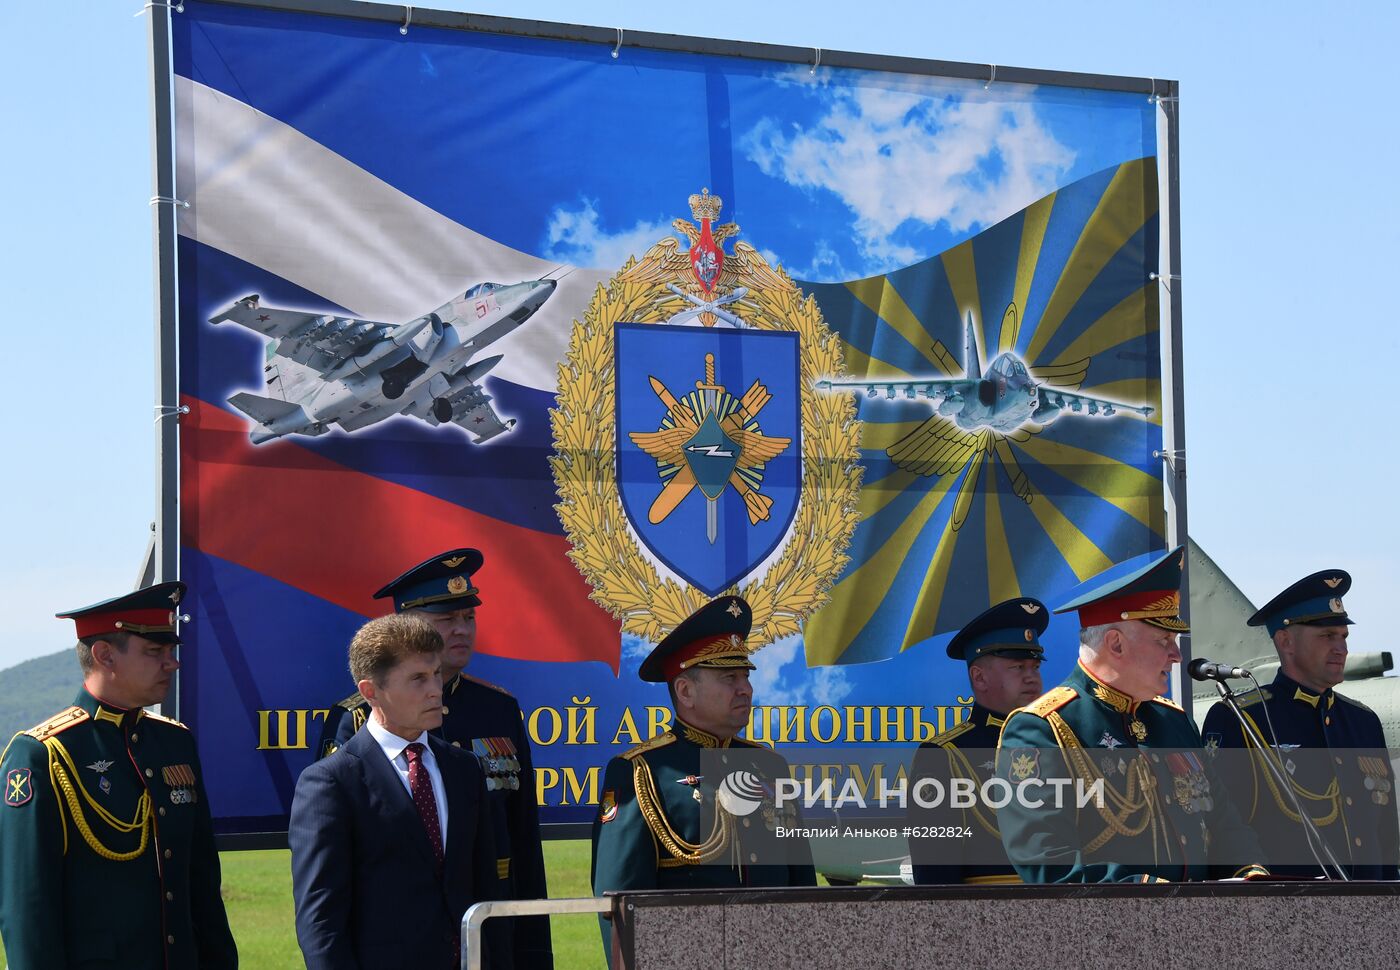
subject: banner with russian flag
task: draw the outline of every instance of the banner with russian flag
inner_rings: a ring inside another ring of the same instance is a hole
[[[1091,574],[1164,548],[1157,110],[1142,94],[1101,85],[994,83],[890,70],[800,66],[757,56],[600,45],[531,28],[459,29],[199,0],[172,12],[178,254],[181,576],[189,585],[180,714],[197,734],[216,823],[223,833],[282,831],[297,773],[312,759],[327,708],[353,692],[345,651],[357,626],[386,609],[371,593],[409,566],[455,546],[480,549],[478,639],[469,673],[514,692],[526,716],[545,822],[588,822],[596,810],[600,766],[670,724],[666,691],[635,676],[650,646],[711,596],[738,591],[754,608],[754,737],[779,744],[912,742],[958,722],[970,699],[963,666],[943,656],[947,638],[993,602],[1026,594],[1052,603]],[[1048,632],[1047,684],[1072,665],[1075,629],[1057,619]]]

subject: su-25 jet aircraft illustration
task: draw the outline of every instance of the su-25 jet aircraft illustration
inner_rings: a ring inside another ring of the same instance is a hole
[[[276,397],[240,392],[227,401],[258,423],[249,437],[256,445],[290,434],[321,436],[333,423],[350,433],[397,414],[412,415],[434,426],[453,422],[470,432],[477,445],[513,428],[516,420],[499,418],[479,382],[502,359],[500,355],[468,363],[478,351],[516,329],[534,314],[552,294],[558,281],[542,279],[511,284],[479,283],[428,314],[397,326],[324,314],[262,306],[258,295],[246,296],[210,319],[211,325],[232,321],[270,337],[263,376]]]
[[[964,377],[829,381],[818,381],[817,389],[863,388],[871,398],[883,390],[889,400],[901,393],[909,400],[921,396],[933,402],[936,413],[955,422],[958,427],[970,431],[988,428],[1001,433],[1013,432],[1029,421],[1042,425],[1050,424],[1066,410],[1091,415],[1111,416],[1121,409],[1148,416],[1154,410],[1149,406],[1135,406],[1070,391],[1036,381],[1020,358],[1011,352],[1004,352],[995,359],[984,376],[971,313],[967,314]]]

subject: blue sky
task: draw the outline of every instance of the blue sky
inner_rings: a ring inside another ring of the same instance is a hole
[[[1337,565],[1353,571],[1354,648],[1390,648],[1381,628],[1385,603],[1400,580],[1392,486],[1390,363],[1399,344],[1386,297],[1398,240],[1396,187],[1387,162],[1397,154],[1383,69],[1400,17],[1389,5],[1342,4],[1324,11],[1303,3],[1175,4],[1167,16],[1113,3],[1007,4],[1002,13],[913,3],[637,5],[516,1],[438,4],[482,13],[937,59],[1181,79],[1182,222],[1191,533],[1257,603],[1311,570]],[[146,24],[132,2],[7,8],[0,15],[11,46],[0,63],[0,103],[15,149],[0,157],[8,194],[2,319],[12,340],[0,401],[12,417],[8,539],[0,573],[0,604],[12,627],[0,651],[0,667],[69,645],[72,630],[50,614],[129,588],[144,552],[154,500],[150,156]],[[830,82],[811,85],[809,115],[798,129],[754,121],[734,136],[738,202],[755,213],[743,228],[808,278],[842,278],[936,252],[979,221],[975,192],[928,227],[891,224],[887,199],[862,196],[826,161],[837,138],[878,127],[881,110],[899,112],[897,90],[881,104],[861,103]],[[607,205],[618,193],[564,197],[514,226],[520,248],[563,259],[607,259],[673,218],[673,188],[662,184],[624,213]],[[1027,176],[1063,184],[1096,169],[1091,153],[1055,150],[1085,141],[1043,104],[1034,119],[1044,136],[1027,147]],[[788,193],[830,193],[842,198],[851,221],[845,238],[780,219],[784,197],[762,193],[773,184]],[[675,179],[689,191],[708,158],[680,162]],[[1093,145],[1109,156],[1125,133],[1106,129]],[[645,56],[624,50],[618,65],[630,69]]]

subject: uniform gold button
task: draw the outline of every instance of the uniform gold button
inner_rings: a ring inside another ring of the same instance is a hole
[[[1351,806],[1353,805],[1353,801],[1352,797],[1348,796],[1345,800],[1346,805]]]
[[[1187,837],[1184,834],[1178,837],[1180,842],[1183,846],[1187,845],[1188,841]]]
[[[1335,763],[1339,765],[1343,764],[1343,759],[1340,757],[1335,757],[1334,759]]]
[[[164,894],[167,901],[173,901],[173,893],[168,891]]]
[[[133,732],[130,737],[130,739],[133,743],[139,741],[139,735],[135,732]]]
[[[1326,725],[1330,725],[1330,716],[1324,718],[1324,724]]]
[[[162,817],[166,815],[166,811],[165,807],[162,806],[157,809],[159,814]]]
[[[461,742],[459,741],[452,741],[452,746],[460,748],[461,746]]]
[[[167,944],[173,945],[175,941],[173,935],[167,935]]]
[[[750,819],[744,818],[742,821],[743,827],[747,828],[750,827]]]
[[[448,706],[444,705],[442,709],[443,716],[449,714],[449,710]]]
[[[1158,755],[1152,753],[1151,760],[1155,763],[1159,763],[1160,759]]]
[[[1354,845],[1358,847],[1362,846],[1362,840],[1359,836],[1354,839]]]
[[[163,854],[165,859],[170,859],[172,856],[172,850],[166,849]]]
[[[727,755],[722,755],[721,760],[723,764],[727,764],[728,760]]]
[[[149,778],[153,776],[153,770],[149,768],[144,770],[145,777]]]
[[[750,853],[749,859],[750,863],[756,863],[758,858],[757,853]]]

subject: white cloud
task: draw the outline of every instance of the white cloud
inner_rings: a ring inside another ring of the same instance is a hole
[[[911,220],[931,227],[943,222],[954,233],[995,223],[1052,191],[1074,160],[1074,152],[1057,141],[1041,123],[1023,88],[1008,94],[970,90],[929,92],[914,86],[883,88],[822,85],[819,90],[829,103],[826,112],[812,127],[784,129],[770,119],[761,120],[740,141],[749,158],[765,173],[799,188],[831,190],[853,211],[859,249],[867,258],[886,266],[904,265],[921,256],[909,245],[892,236]]]
[[[757,669],[750,676],[755,706],[771,707],[799,705],[834,705],[840,703],[852,690],[847,672],[841,667],[807,668],[799,634],[775,641],[752,655]]]
[[[639,221],[630,228],[610,233],[601,226],[595,200],[584,199],[574,208],[556,207],[551,214],[546,233],[545,254],[547,258],[582,267],[601,269],[613,272],[620,268],[630,255],[639,257],[664,236],[672,233],[671,220],[661,219],[654,222]]]

